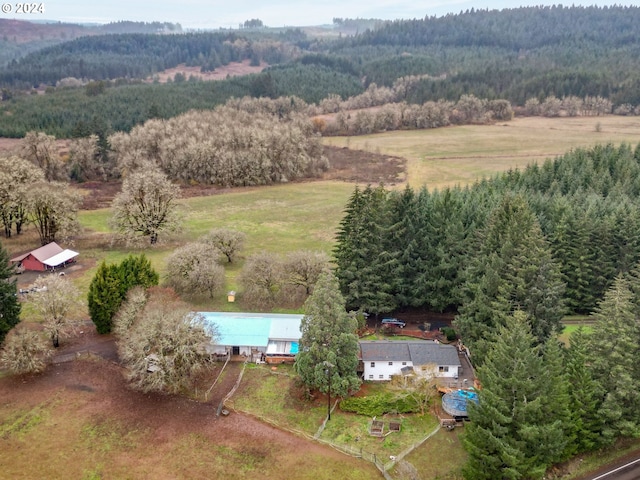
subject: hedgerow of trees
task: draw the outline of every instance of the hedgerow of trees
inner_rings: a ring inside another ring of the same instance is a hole
[[[510,171],[467,187],[430,191],[426,189],[388,192],[382,187],[356,188],[349,201],[338,230],[335,250],[336,272],[348,309],[362,309],[371,313],[387,313],[399,308],[419,307],[440,311],[467,308],[468,317],[498,318],[516,307],[544,319],[547,326],[535,331],[540,340],[550,334],[560,315],[567,312],[584,313],[592,311],[618,273],[630,271],[640,258],[640,244],[637,234],[640,223],[639,179],[640,175],[640,147],[606,145],[577,150],[539,165],[532,165],[521,171]],[[521,212],[508,221],[499,221],[500,207],[506,213],[505,197]],[[508,279],[516,290],[512,297],[499,283]],[[509,234],[521,228],[530,233],[520,241]],[[543,278],[548,291],[543,297],[536,282]],[[479,265],[490,265],[491,277]],[[465,325],[465,309],[458,320]],[[505,299],[504,310],[497,305]],[[529,225],[518,224],[526,218]]]
[[[289,111],[281,113],[282,119],[266,113],[246,111],[230,107],[220,108],[210,111],[194,111],[169,120],[153,120],[132,130],[130,134],[118,133],[109,138],[119,168],[124,172],[136,170],[143,162],[153,161],[173,180],[225,186],[242,186],[278,183],[318,174],[327,168],[327,160],[322,154],[321,145],[308,118],[296,115],[290,105]]]

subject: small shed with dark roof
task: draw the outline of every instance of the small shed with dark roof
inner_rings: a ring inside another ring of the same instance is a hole
[[[456,347],[432,341],[360,341],[361,359],[363,363],[363,380],[381,381],[388,380],[394,375],[413,373],[426,376],[447,377],[457,377],[461,366]]]

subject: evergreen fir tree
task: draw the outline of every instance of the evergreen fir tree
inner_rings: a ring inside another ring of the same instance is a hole
[[[10,280],[14,273],[14,267],[10,265],[8,253],[0,242],[0,344],[2,343],[7,333],[16,325],[20,322],[20,317],[21,305],[18,300],[17,293],[16,280]]]
[[[91,318],[96,327],[98,333],[103,334],[110,333],[112,325],[112,319],[118,310],[122,301],[122,294],[124,283],[120,270],[116,264],[107,265],[103,260],[89,286],[88,299],[88,307]]]
[[[602,397],[602,388],[594,379],[588,365],[589,338],[581,328],[572,333],[570,340],[570,346],[567,353],[566,368],[569,383],[571,386],[569,400],[570,428],[568,434],[570,441],[567,446],[566,451],[567,457],[580,453],[595,450],[602,445],[601,433],[603,425],[598,412]]]
[[[296,357],[295,368],[306,386],[327,393],[330,379],[331,393],[344,397],[360,388],[360,380],[357,373],[359,346],[356,334],[357,322],[355,318],[347,314],[344,299],[341,295],[336,277],[330,272],[325,272],[320,277],[311,295],[304,304],[305,315],[302,320],[301,327],[300,351]]]
[[[564,286],[560,279],[559,266],[553,261],[549,248],[533,213],[522,197],[507,195],[493,213],[488,224],[478,235],[477,252],[470,260],[465,272],[466,280],[463,288],[464,302],[455,321],[463,339],[471,348],[477,365],[481,364],[498,326],[503,325],[512,311],[521,310],[527,314],[531,328],[539,343],[544,343],[554,331],[559,331],[561,327],[560,321],[564,313],[563,295]]]
[[[392,311],[395,306],[392,277],[395,264],[392,252],[386,250],[385,236],[388,231],[386,209],[387,193],[382,186],[374,188],[368,185],[362,193],[356,188],[348,205],[337,235],[337,244],[334,250],[337,265],[336,273],[348,309],[353,310],[359,309],[376,314]]]
[[[143,254],[138,256],[130,255],[119,264],[107,265],[104,261],[100,266],[89,287],[88,304],[90,315],[97,329],[98,333],[105,334],[110,332],[112,327],[112,320],[126,297],[128,291],[133,287],[139,285],[147,288],[158,284],[159,276],[152,267],[150,262]]]
[[[471,480],[517,479],[540,479],[554,459],[553,449],[563,449],[564,439],[560,423],[555,415],[550,415],[545,393],[548,382],[543,358],[540,354],[540,346],[534,346],[535,338],[531,332],[524,312],[516,312],[508,317],[505,326],[499,328],[495,341],[487,354],[485,363],[476,371],[483,388],[478,392],[479,404],[471,403],[468,408],[470,420],[463,439],[463,444],[470,456],[463,470],[464,478]]]
[[[611,441],[620,436],[636,437],[640,436],[640,348],[638,341],[640,334],[640,325],[635,314],[636,307],[633,303],[633,297],[628,280],[621,274],[615,280],[613,285],[606,293],[593,316],[595,323],[593,333],[590,337],[590,363],[594,377],[604,389],[604,396],[598,412],[603,420],[602,434],[605,441]]]

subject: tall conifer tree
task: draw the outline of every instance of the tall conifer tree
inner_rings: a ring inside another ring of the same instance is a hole
[[[296,358],[295,367],[302,380],[309,388],[327,392],[330,384],[331,392],[337,396],[346,396],[360,387],[360,380],[357,373],[359,347],[356,334],[357,322],[355,318],[347,314],[344,301],[339,289],[338,281],[331,272],[325,272],[320,277],[311,295],[304,304],[305,315],[302,320],[301,327],[300,352]]]
[[[640,337],[640,326],[633,302],[633,297],[628,280],[619,275],[597,308],[593,316],[595,323],[593,333],[590,337],[590,363],[594,377],[604,387],[604,396],[598,412],[604,421],[602,432],[604,440],[610,441],[619,436],[640,437],[640,345],[637,341]]]
[[[8,253],[0,242],[0,344],[2,343],[7,333],[16,325],[20,322],[20,317],[21,305],[18,300],[17,293],[16,280],[11,280],[11,277],[14,273],[14,267],[10,265]]]
[[[560,422],[556,416],[550,413],[545,393],[548,382],[544,361],[539,346],[533,346],[535,339],[530,330],[526,314],[518,311],[506,318],[505,326],[500,327],[495,341],[487,354],[485,363],[476,371],[483,388],[478,392],[479,404],[470,403],[468,411],[471,422],[467,425],[463,443],[469,455],[468,461],[463,470],[464,478],[471,480],[518,479],[541,479],[549,465],[555,460],[553,452],[563,450],[565,442]]]

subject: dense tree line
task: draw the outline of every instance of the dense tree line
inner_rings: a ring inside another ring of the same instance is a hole
[[[485,328],[515,309],[522,309],[539,323],[533,323],[533,332],[541,342],[557,329],[559,318],[566,312],[591,312],[618,273],[630,271],[640,258],[640,245],[637,234],[640,223],[640,148],[607,145],[587,150],[580,149],[539,165],[534,164],[521,171],[509,171],[468,187],[429,191],[425,186],[417,192],[408,187],[403,191],[388,191],[381,187],[356,188],[349,201],[339,228],[334,252],[341,289],[349,309],[363,309],[372,313],[384,313],[411,307],[459,311],[458,324],[466,335],[481,342]],[[487,324],[477,328],[478,319]]]
[[[272,184],[315,175],[327,168],[326,158],[322,154],[322,148],[308,118],[295,113],[295,102],[285,99],[280,110],[281,118],[258,110],[250,112],[242,108],[223,107],[210,111],[193,111],[169,120],[152,120],[126,134],[120,133],[109,137],[119,167],[123,172],[137,169],[142,162],[155,162],[171,179],[226,186],[238,186]]]

